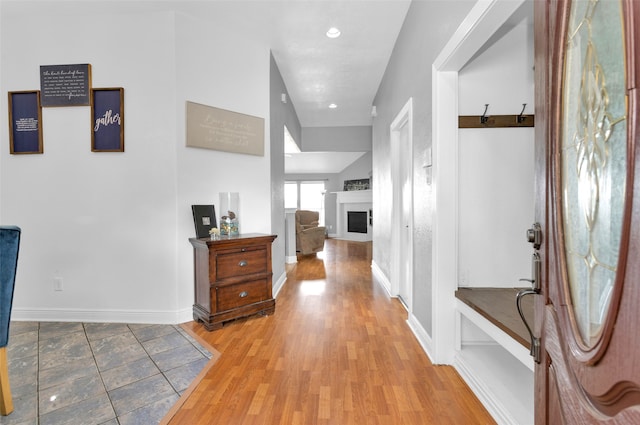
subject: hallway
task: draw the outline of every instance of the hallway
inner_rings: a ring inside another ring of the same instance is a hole
[[[162,422],[172,425],[239,424],[270,424],[303,425],[320,424],[356,425],[494,424],[493,420],[451,366],[433,366],[406,324],[407,313],[397,299],[390,299],[371,274],[371,243],[328,239],[323,252],[315,256],[298,257],[298,263],[287,267],[288,279],[277,298],[275,315],[265,317],[256,316],[228,323],[223,329],[208,333],[200,324],[189,322],[182,327],[222,354],[216,362],[211,362],[199,384],[191,386]]]

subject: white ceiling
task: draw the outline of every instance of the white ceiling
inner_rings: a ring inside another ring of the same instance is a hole
[[[282,14],[276,17],[277,27],[273,30],[277,33],[271,48],[302,127],[327,127],[372,125],[371,111],[374,99],[408,9],[411,0],[387,0],[299,1],[290,0],[278,3],[278,7],[283,7]],[[327,174],[340,173],[365,152],[303,152],[286,155],[285,160],[285,174]],[[330,27],[337,27],[342,35],[336,39],[327,38],[326,33]],[[334,109],[327,107],[334,102],[338,107]]]
[[[302,126],[307,127],[370,125],[373,101],[382,78],[411,0],[385,0],[299,1],[276,2],[283,12],[275,17],[276,22],[273,29],[276,33],[271,48],[286,85]],[[341,36],[336,39],[327,38],[326,31],[331,27],[340,28]],[[330,102],[338,105],[337,109],[328,109]]]

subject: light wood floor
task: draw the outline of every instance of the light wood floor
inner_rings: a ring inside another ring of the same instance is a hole
[[[371,243],[327,240],[325,251],[317,256],[298,257],[298,263],[287,268],[287,281],[277,298],[275,315],[267,317],[257,316],[229,323],[222,329],[208,333],[200,324],[191,322],[182,326],[201,341],[214,347],[220,354],[202,374],[199,383],[193,384],[163,422],[172,425],[231,424],[269,424],[304,425],[321,424],[358,425],[495,424],[493,420],[452,367],[432,365],[406,324],[407,313],[398,300],[389,298],[371,274]]]

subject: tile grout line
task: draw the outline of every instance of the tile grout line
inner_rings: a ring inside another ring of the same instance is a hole
[[[41,322],[37,322],[37,333],[36,356],[37,358],[36,367],[36,423],[39,425],[41,421],[40,420],[40,370],[41,372],[40,365],[40,332]]]
[[[130,327],[128,323],[127,326],[135,339],[142,348],[150,360],[158,370],[159,372],[167,382],[170,386],[174,393],[179,397],[180,395],[164,372],[161,368],[153,358],[143,343],[138,337],[134,331]],[[145,407],[144,405],[140,407]]]
[[[114,413],[114,418],[119,424],[118,416],[114,405],[108,390],[106,388],[105,382],[99,367],[95,352],[92,346],[87,333],[86,327],[86,323],[82,322],[82,326],[83,330],[86,340],[92,355],[93,361],[96,367],[96,371],[99,377],[103,387],[105,394],[109,400]],[[130,328],[127,326],[128,330]]]

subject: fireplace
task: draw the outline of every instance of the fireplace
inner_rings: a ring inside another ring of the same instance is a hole
[[[372,190],[354,190],[348,191],[336,192],[336,233],[333,237],[354,241],[371,241],[373,236],[372,225],[369,221],[371,217],[372,203]]]
[[[347,211],[347,231],[351,233],[362,233],[366,234],[368,230],[367,215],[367,211]]]

